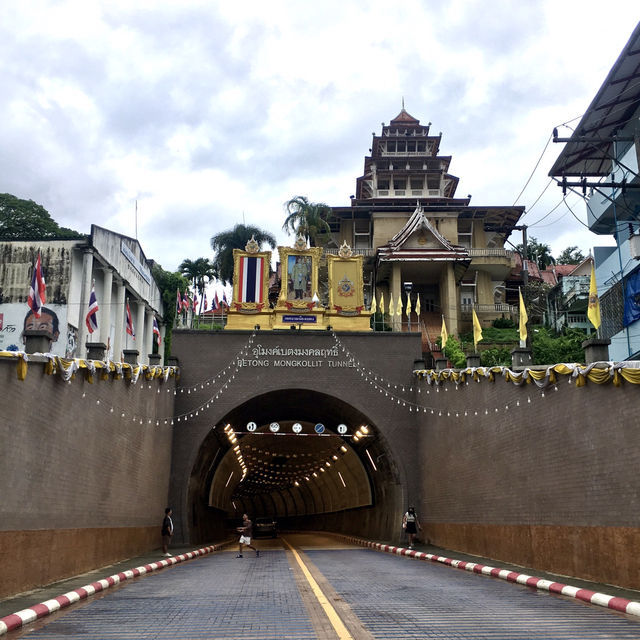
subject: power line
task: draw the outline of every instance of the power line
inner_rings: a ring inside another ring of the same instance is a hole
[[[548,146],[552,139],[552,136],[550,136],[546,143],[542,152],[531,173],[529,177],[521,191],[515,200],[512,206],[515,206],[518,201],[526,189],[531,180],[541,161],[548,147]]]

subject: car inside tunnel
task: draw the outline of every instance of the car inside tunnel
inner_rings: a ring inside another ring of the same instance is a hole
[[[191,511],[190,536],[192,542],[202,543],[232,531],[245,512],[251,518],[272,517],[283,530],[319,530],[355,533],[362,530],[375,531],[381,536],[391,532],[397,519],[395,511],[401,497],[398,470],[385,439],[375,422],[346,402],[321,392],[292,388],[258,395],[231,410],[213,427],[201,444],[189,483],[189,499]]]

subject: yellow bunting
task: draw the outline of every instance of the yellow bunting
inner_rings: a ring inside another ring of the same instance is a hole
[[[27,373],[27,369],[28,367],[27,362],[23,357],[19,357],[17,365],[17,374],[18,380],[23,381],[25,380]]]

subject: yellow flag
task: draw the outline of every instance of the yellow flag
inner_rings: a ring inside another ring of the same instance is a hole
[[[401,294],[398,294],[398,296],[396,306],[396,316],[402,317],[402,303]]]
[[[374,293],[370,307],[370,310],[372,314],[375,314],[377,310],[376,301],[375,291],[374,289]]]
[[[407,317],[410,317],[411,311],[412,310],[411,305],[411,301],[409,293],[407,296],[406,313]]]
[[[392,294],[390,292],[389,309],[389,314],[392,318],[394,316],[395,312]]]
[[[382,292],[380,300],[380,311],[384,316],[385,311],[384,302],[384,295]]]
[[[472,308],[473,330],[474,344],[474,348],[477,352],[477,343],[483,339],[481,325],[474,308],[473,310]]]
[[[524,303],[521,291],[519,288],[519,327],[520,339],[522,342],[526,342],[527,336],[527,331],[526,324],[528,320],[527,312]]]
[[[445,322],[444,315],[442,315],[442,320],[441,337],[442,349],[443,347],[443,350],[446,345],[448,338],[448,336]]]
[[[419,318],[421,311],[421,310],[419,294],[417,294],[417,297],[415,311]]]
[[[587,316],[597,331],[601,324],[601,317],[599,301],[597,293],[597,289],[594,264],[592,260],[591,267],[591,274],[590,283]]]

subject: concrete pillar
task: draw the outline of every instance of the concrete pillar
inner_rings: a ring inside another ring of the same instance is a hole
[[[152,309],[146,309],[145,324],[145,335],[144,348],[142,352],[144,356],[144,354],[151,354],[153,351],[153,319],[154,315]],[[142,363],[148,363],[148,360],[145,362]]]
[[[115,328],[113,350],[113,360],[119,362],[123,361],[123,350],[125,331],[125,317],[124,313],[125,305],[126,289],[123,281],[118,281],[117,286],[117,290],[116,303],[114,309],[114,322]]]
[[[480,366],[480,354],[475,353],[473,354],[468,354],[466,357],[466,361],[467,367],[476,368]]]
[[[92,283],[93,261],[93,251],[90,247],[83,250],[83,260],[82,275],[81,292],[78,316],[77,315],[78,338],[76,358],[86,358],[86,348],[85,343],[89,334],[86,326],[85,319],[87,313]]]
[[[124,353],[124,362],[133,365],[137,365],[138,361],[139,351],[135,349],[125,349],[123,353]]]
[[[100,341],[106,345],[109,344],[112,310],[112,295],[113,273],[110,268],[103,269],[103,301],[99,301],[100,333]]]
[[[608,348],[611,343],[610,339],[591,338],[582,342],[581,345],[585,353],[585,364],[589,364],[594,362],[609,361],[609,350]]]
[[[138,351],[144,354],[145,342],[145,303],[141,301],[134,301],[130,300],[129,302],[132,316],[135,324],[134,328],[135,330],[135,343],[137,346]],[[143,354],[143,360],[145,357]]]
[[[106,343],[98,342],[87,342],[86,344],[87,352],[86,359],[91,360],[98,360],[102,361],[105,359],[105,355],[107,346]]]
[[[447,329],[448,335],[456,337],[459,333],[458,320],[459,302],[457,294],[457,289],[455,281],[454,263],[448,263],[444,266],[440,281],[440,301]]]
[[[394,262],[392,268],[392,275],[391,280],[390,293],[393,297],[394,310],[394,314],[390,319],[392,327],[394,332],[401,331],[402,325],[402,316],[397,316],[396,313],[398,302],[401,298],[402,288],[402,283],[401,264],[398,262]]]
[[[435,367],[436,371],[439,371],[447,368],[448,362],[447,358],[436,358],[435,361]]]
[[[52,339],[51,333],[47,330],[41,329],[25,329],[22,333],[25,345],[25,351],[27,354],[38,353],[48,353],[51,351]]]
[[[161,362],[165,361],[164,360],[165,350],[165,345],[166,325],[162,323],[159,327],[161,336],[160,344],[158,348],[158,352],[161,357]]]
[[[156,354],[150,353],[148,355],[148,360],[149,360],[148,364],[151,366],[157,366],[161,365],[161,358],[160,354]]]
[[[511,351],[512,361],[512,369],[521,369],[532,365],[532,352],[530,349],[518,347]]]

